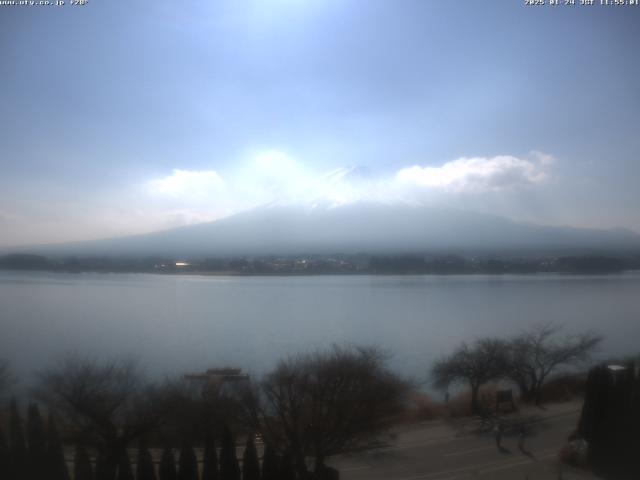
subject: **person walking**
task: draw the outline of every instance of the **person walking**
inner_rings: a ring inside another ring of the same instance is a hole
[[[522,423],[520,427],[517,446],[520,452],[527,455],[527,451],[525,449],[524,442],[526,433],[526,429],[524,423]]]
[[[503,450],[503,448],[501,444],[503,429],[502,424],[498,422],[495,426],[494,429],[496,445],[499,450]]]

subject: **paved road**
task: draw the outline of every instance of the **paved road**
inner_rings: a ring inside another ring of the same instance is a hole
[[[504,448],[501,452],[496,446],[495,435],[489,432],[484,434],[475,432],[477,424],[452,424],[444,421],[428,422],[405,428],[397,433],[397,437],[386,447],[335,459],[333,463],[341,472],[341,478],[345,480],[447,480],[477,478],[501,480],[596,479],[594,475],[560,464],[557,460],[557,454],[567,437],[575,428],[579,413],[579,404],[551,406],[547,411],[528,412],[524,415],[530,419],[537,416],[524,440],[524,454],[518,447],[518,437],[516,433],[503,435],[502,444]]]

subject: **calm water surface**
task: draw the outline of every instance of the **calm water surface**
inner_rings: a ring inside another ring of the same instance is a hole
[[[482,335],[513,334],[541,322],[553,321],[564,324],[568,332],[595,330],[606,335],[603,354],[640,352],[640,272],[602,276],[539,275],[474,276],[361,276],[249,277],[181,276],[134,274],[97,274],[21,273],[0,271],[0,357],[7,357],[20,377],[46,365],[54,356],[71,351],[107,356],[122,355],[134,357],[150,372],[174,373],[230,364],[257,373],[271,367],[283,355],[339,342],[376,343],[394,352],[392,365],[406,374],[423,377],[431,361],[460,342]]]

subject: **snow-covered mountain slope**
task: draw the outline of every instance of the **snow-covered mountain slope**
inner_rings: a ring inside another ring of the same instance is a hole
[[[488,251],[522,253],[640,250],[640,235],[625,229],[602,230],[547,226],[515,222],[501,217],[447,208],[415,206],[404,204],[356,203],[337,207],[329,205],[312,205],[303,207],[275,205],[256,209],[212,222],[189,226],[142,235],[27,249],[38,253],[90,255],[166,255],[186,257],[202,256],[361,253],[450,252],[480,253]]]

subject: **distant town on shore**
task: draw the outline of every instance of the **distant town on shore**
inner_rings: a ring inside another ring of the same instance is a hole
[[[119,272],[142,273],[236,275],[304,275],[327,274],[480,274],[565,273],[585,274],[616,273],[632,270],[640,270],[640,255],[589,255],[545,256],[467,256],[455,254],[417,254],[381,255],[357,254],[274,256],[212,257],[189,259],[153,256],[149,257],[109,257],[105,256],[87,257],[72,256],[50,257],[32,254],[11,254],[0,257],[0,268],[8,270],[71,272]]]

